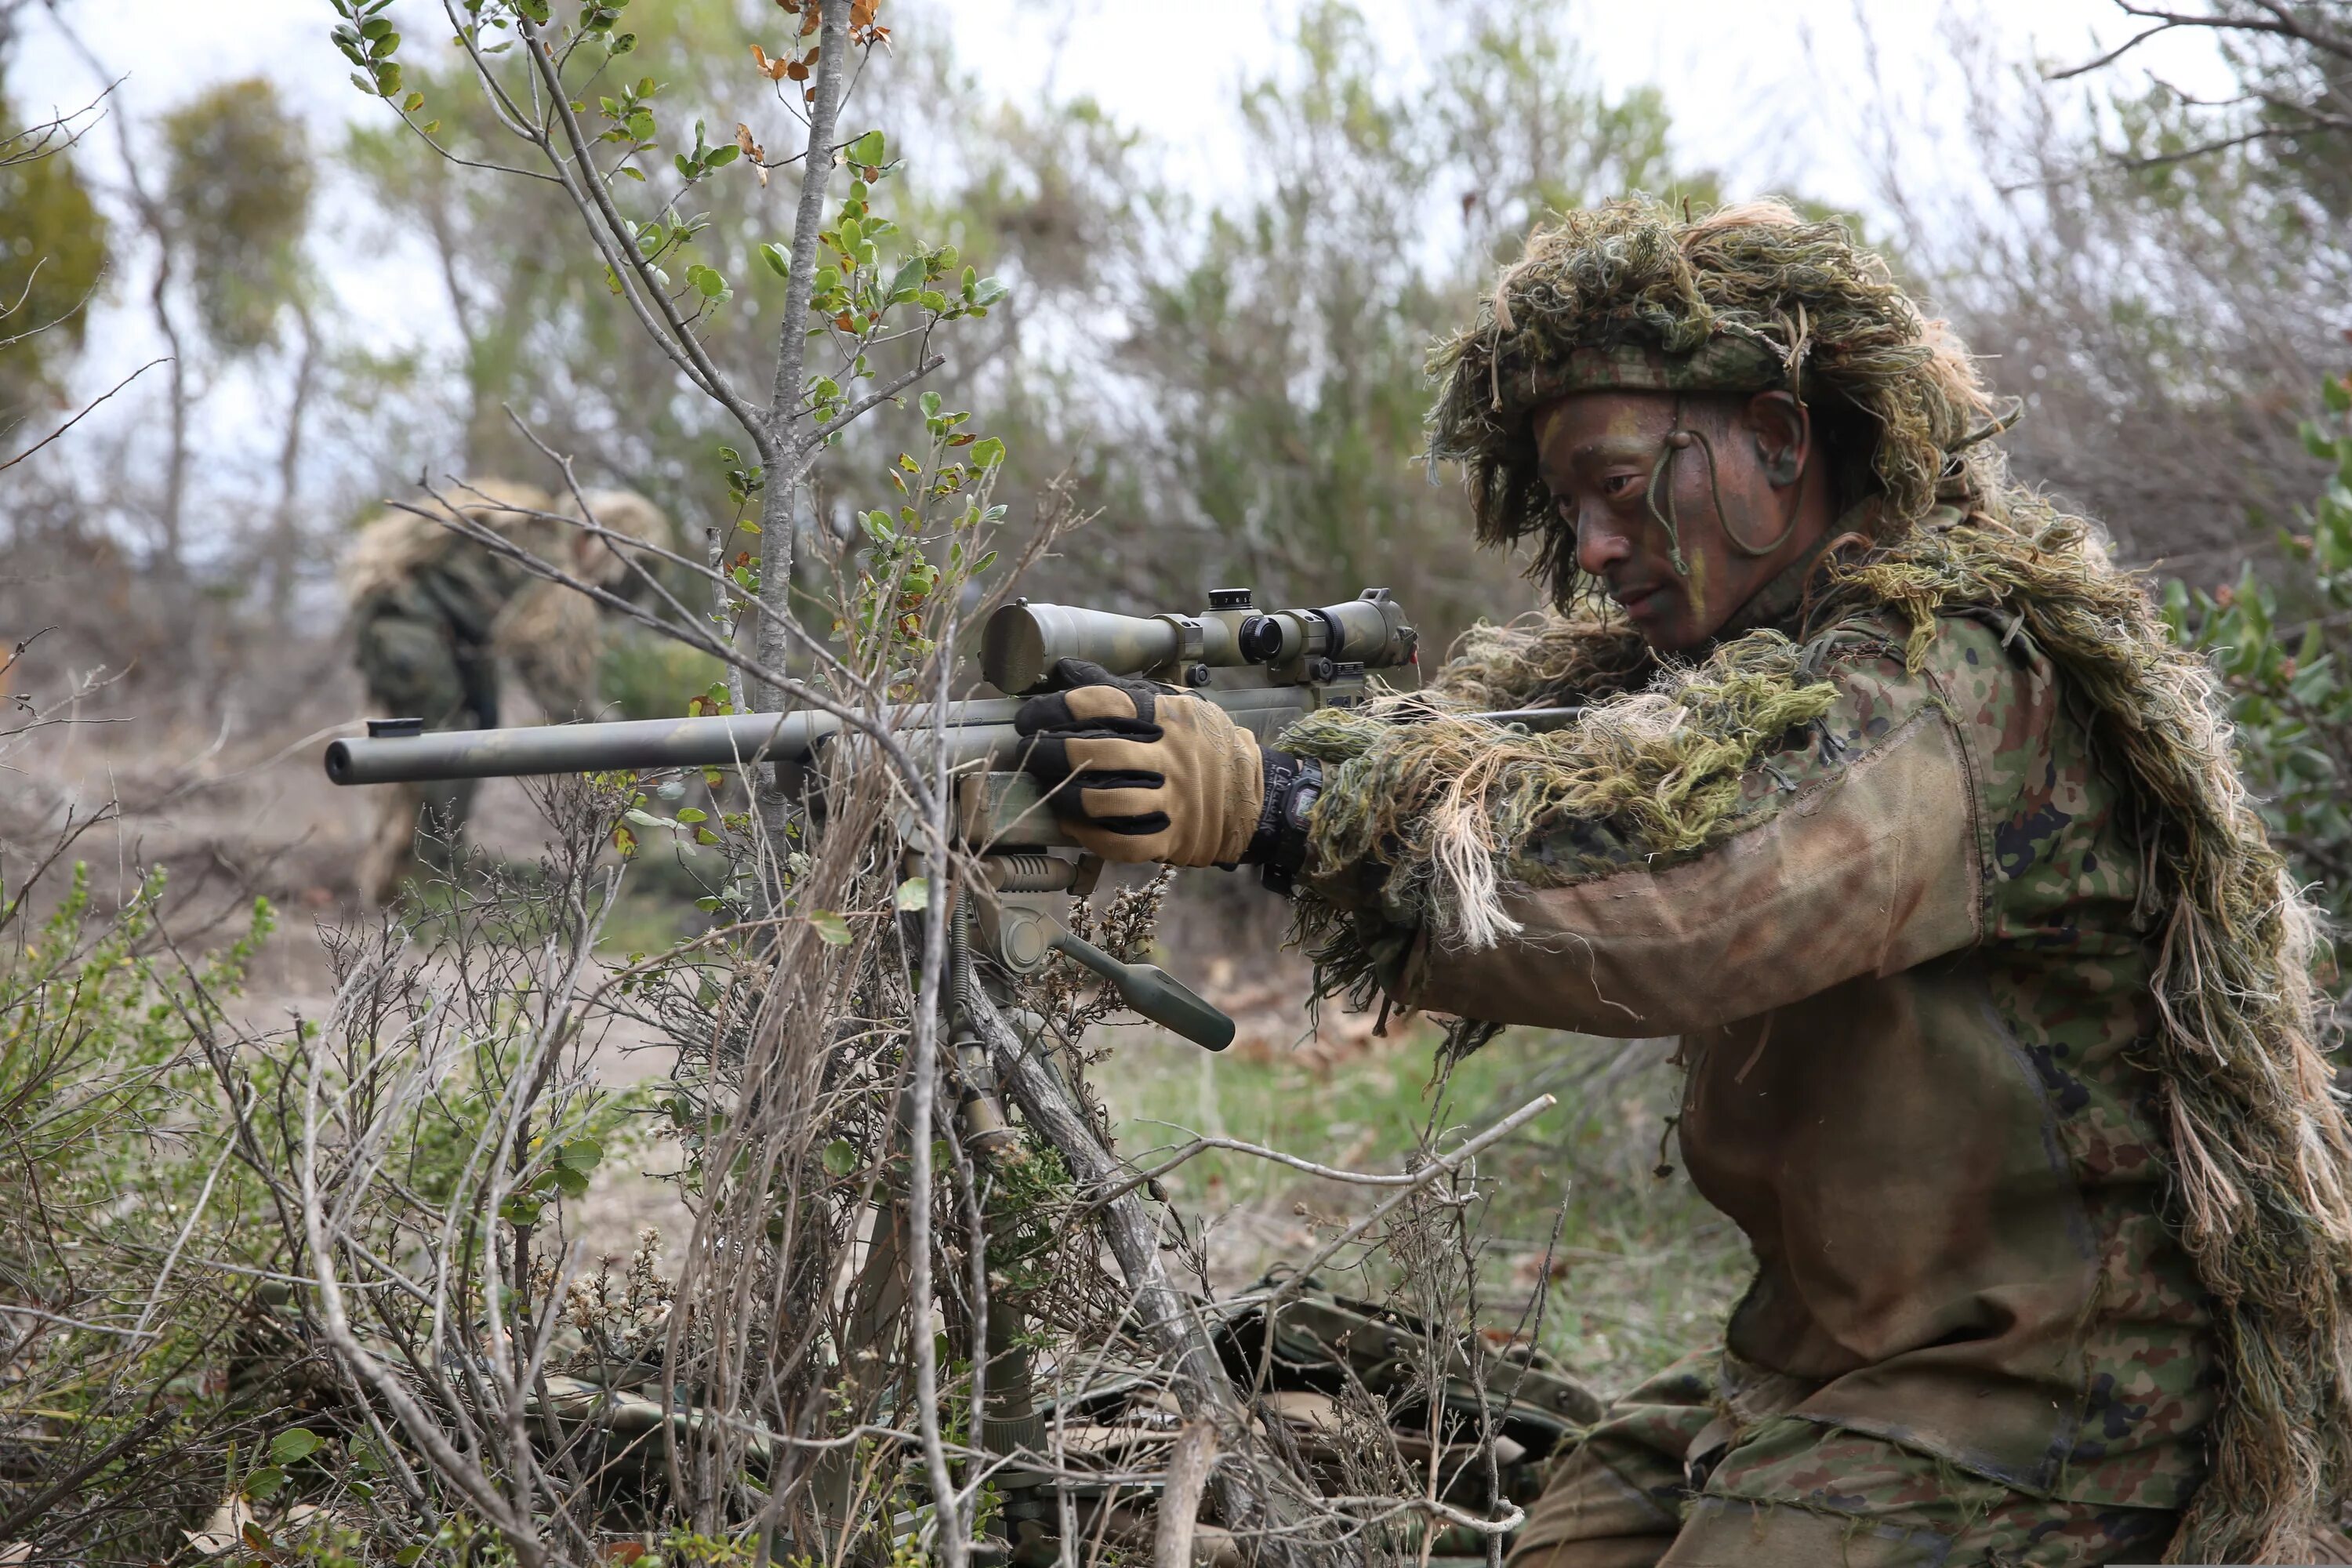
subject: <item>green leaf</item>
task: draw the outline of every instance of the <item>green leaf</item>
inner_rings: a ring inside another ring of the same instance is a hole
[[[314,1454],[325,1446],[325,1439],[304,1428],[293,1427],[276,1434],[269,1444],[269,1456],[272,1463],[280,1466],[292,1465]]]
[[[704,157],[702,161],[705,169],[716,169],[734,161],[740,155],[740,148],[732,142],[711,149]]]
[[[602,1161],[604,1152],[601,1143],[593,1139],[583,1138],[567,1142],[559,1148],[556,1157],[559,1164],[583,1172],[592,1170]]]
[[[850,944],[852,936],[848,922],[837,912],[820,910],[810,913],[807,917],[809,922],[823,941],[831,945],[846,946]]]
[[[1010,289],[997,278],[992,276],[979,279],[970,296],[972,304],[985,308],[1008,296]]]
[[[886,298],[891,300],[913,298],[924,278],[925,268],[921,257],[912,257],[902,262],[890,282]]]
[[[266,1502],[275,1496],[283,1487],[286,1478],[283,1469],[274,1466],[266,1466],[257,1469],[247,1476],[244,1489],[246,1495],[255,1502]]]
[[[929,901],[929,886],[926,877],[918,876],[908,879],[898,885],[894,893],[894,907],[899,911],[914,911],[927,909]]]
[[[421,92],[411,91],[402,106],[404,111],[413,113],[423,107],[425,99]]]
[[[864,165],[877,165],[885,162],[887,155],[887,146],[884,134],[879,129],[867,132],[854,142],[846,151],[850,162]]]
[[[684,824],[696,824],[708,820],[707,813],[696,807],[682,807],[677,814],[676,821]]]
[[[411,1568],[424,1557],[426,1548],[422,1542],[402,1548],[393,1555],[393,1560],[399,1568]]]
[[[772,243],[763,243],[757,247],[761,258],[773,273],[780,278],[790,278],[790,258],[788,253],[782,247]]]
[[[527,1195],[518,1194],[509,1198],[499,1209],[500,1217],[511,1225],[521,1226],[536,1226],[541,1212],[541,1206]]]
[[[995,468],[1003,458],[1005,451],[1003,442],[994,437],[982,438],[971,449],[971,457],[974,465],[983,471]]]
[[[858,1166],[857,1150],[845,1139],[835,1139],[827,1144],[821,1156],[825,1172],[837,1178],[846,1176]]]
[[[2352,412],[2352,378],[2330,376],[2323,382],[2323,398],[2326,407],[2337,413]]]
[[[558,1165],[553,1168],[551,1173],[554,1184],[567,1197],[576,1199],[585,1196],[589,1186],[588,1173],[568,1165]]]

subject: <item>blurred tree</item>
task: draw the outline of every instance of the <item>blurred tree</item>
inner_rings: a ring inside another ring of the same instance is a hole
[[[1412,609],[1440,639],[1477,614],[1507,614],[1533,601],[1503,563],[1468,552],[1459,497],[1422,472],[1423,354],[1542,210],[1645,187],[1715,199],[1711,179],[1675,181],[1662,100],[1646,88],[1612,98],[1597,87],[1555,8],[1529,0],[1490,0],[1435,25],[1416,79],[1382,58],[1359,11],[1335,0],[1305,15],[1284,54],[1236,104],[1254,153],[1251,186],[1211,200],[1171,190],[1149,145],[1092,100],[1013,101],[955,60],[942,27],[912,26],[860,99],[894,142],[954,148],[954,163],[919,171],[907,221],[1013,285],[1012,296],[957,344],[933,384],[958,405],[986,405],[1011,454],[996,493],[1020,520],[1046,485],[1066,475],[1104,519],[1035,578],[1033,591],[1151,605],[1190,602],[1223,581],[1254,581],[1269,596],[1349,595],[1370,583],[1411,586]],[[679,518],[708,518],[729,510],[722,470],[710,455],[726,437],[702,400],[670,395],[671,370],[628,323],[593,265],[538,239],[565,220],[561,195],[450,164],[406,137],[360,132],[347,153],[386,213],[394,240],[428,249],[461,336],[465,461],[476,471],[530,474],[540,460],[505,413],[508,406],[562,449],[596,452]],[[630,16],[638,39],[625,64],[638,89],[718,105],[714,142],[738,119],[757,145],[782,135],[760,80],[697,42],[739,27],[732,0],[685,0]],[[782,286],[743,240],[789,227],[779,195],[741,166],[698,184],[693,259],[724,274],[745,310],[779,310]],[[502,134],[475,100],[447,91],[441,72],[409,59],[404,86],[423,94],[441,141],[464,159],[489,159]],[[803,523],[830,546],[854,538],[848,505],[820,488]],[[710,345],[731,374],[752,374],[730,340]],[[846,436],[850,472],[873,433]]]
[[[2324,154],[2322,129],[2306,118],[2294,134],[2273,134],[2292,88],[2322,110],[2332,56],[2284,35],[2221,33],[2243,92],[2228,105],[2209,105],[2158,80],[2115,80],[2121,48],[2050,73],[2020,71],[2000,59],[1991,29],[1954,31],[1977,155],[1998,192],[1989,204],[1969,195],[1939,205],[1901,168],[1881,171],[1894,206],[1912,217],[1903,239],[2006,391],[2025,400],[2026,416],[2006,443],[2021,470],[2110,523],[2128,556],[2162,561],[2208,586],[2230,578],[2307,493],[2308,459],[2295,437],[2295,415],[2341,350],[2342,302],[2352,291],[2352,243],[2339,216],[2343,159]],[[2260,14],[2352,16],[2343,0],[2318,5],[2261,5]],[[2257,16],[2255,5],[2220,0],[2197,23]],[[2052,84],[2078,78],[2095,82],[2080,102]]]
[[[190,285],[200,322],[212,344],[229,354],[245,354],[278,345],[283,317],[305,289],[303,249],[312,197],[312,162],[304,124],[284,107],[271,80],[257,77],[215,86],[166,115],[161,126],[169,163],[163,199],[191,267]]]
[[[100,283],[108,261],[108,225],[92,202],[69,147],[73,132],[55,119],[32,124],[17,113],[0,78],[0,433],[13,426],[35,408],[62,395],[61,375],[81,346],[88,321],[84,305]]]
[[[1430,340],[1465,316],[1476,292],[1544,213],[1641,189],[1716,200],[1712,178],[1677,182],[1669,163],[1667,114],[1654,89],[1609,100],[1594,84],[1555,7],[1510,0],[1449,16],[1427,53],[1425,84],[1402,78],[1351,4],[1325,0],[1301,16],[1289,67],[1245,89],[1239,107],[1263,185],[1254,197],[1216,209],[1191,262],[1151,268],[1118,367],[1133,386],[1121,448],[1126,492],[1160,524],[1190,525],[1156,575],[1194,592],[1233,576],[1285,599],[1349,597],[1365,584],[1396,585],[1439,647],[1471,619],[1531,605],[1534,591],[1510,585],[1507,563],[1471,551],[1461,498],[1418,466],[1428,394],[1423,363]]]
[[[168,160],[163,199],[172,242],[184,253],[198,321],[212,347],[229,359],[248,358],[278,347],[290,317],[296,340],[278,458],[278,493],[265,538],[255,542],[267,563],[271,613],[281,622],[290,610],[302,557],[299,487],[303,440],[319,380],[320,349],[314,302],[316,288],[304,254],[311,219],[313,162],[305,124],[283,106],[274,82],[257,76],[213,87],[165,116],[161,128]]]

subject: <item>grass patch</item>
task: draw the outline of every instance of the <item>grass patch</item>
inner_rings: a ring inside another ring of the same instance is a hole
[[[1457,1066],[1434,1100],[1438,1036],[1424,1026],[1377,1051],[1316,1070],[1293,1060],[1223,1058],[1138,1030],[1122,1030],[1091,1078],[1114,1111],[1120,1153],[1140,1163],[1199,1133],[1247,1140],[1325,1163],[1366,1171],[1397,1171],[1433,1117],[1447,1148],[1548,1089],[1561,1101],[1480,1162],[1496,1188],[1477,1218],[1485,1319],[1499,1328],[1515,1324],[1537,1286],[1556,1218],[1560,1224],[1542,1343],[1593,1384],[1614,1393],[1719,1335],[1723,1320],[1753,1268],[1746,1240],[1691,1187],[1668,1135],[1681,1085],[1664,1045],[1515,1029]],[[1380,1198],[1377,1191],[1312,1178],[1249,1156],[1202,1155],[1164,1179],[1171,1199],[1210,1231],[1211,1274],[1220,1289],[1234,1288],[1277,1262],[1300,1260]],[[1377,1285],[1381,1263],[1371,1259],[1368,1278],[1336,1285]],[[1672,1173],[1658,1176],[1662,1136]]]

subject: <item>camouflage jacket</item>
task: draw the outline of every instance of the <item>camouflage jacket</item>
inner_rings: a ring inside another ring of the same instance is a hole
[[[519,568],[470,542],[457,542],[396,582],[362,595],[352,608],[353,653],[374,702],[389,713],[423,717],[430,729],[472,726],[493,727],[499,722],[499,686],[495,658],[495,634],[499,616],[530,579]]]
[[[1807,666],[1837,686],[1835,704],[1745,772],[1735,828],[1711,849],[1670,864],[1623,852],[1611,869],[1506,893],[1517,934],[1475,952],[1419,936],[1393,988],[1437,1012],[1614,1036],[1681,1035],[1687,1080],[1677,1135],[1692,1179],[1752,1240],[1759,1272],[1727,1328],[1725,1401],[1736,1426],[1782,1414],[1892,1438],[2026,1492],[2102,1505],[2179,1508],[2200,1479],[2217,1377],[2209,1302],[2164,1218],[2166,1143],[2151,1075],[2133,1057],[2151,1026],[2149,923],[2129,826],[2070,706],[2065,679],[2023,634],[1961,615],[1946,617],[1922,669],[1906,669],[1903,624],[1883,613],[1807,633]],[[1545,849],[1582,868],[1611,858],[1605,824],[1569,823]]]

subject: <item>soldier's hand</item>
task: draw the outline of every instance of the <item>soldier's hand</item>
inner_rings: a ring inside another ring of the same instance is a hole
[[[1065,658],[1055,668],[1065,689],[1032,698],[1018,710],[1017,732],[1033,740],[1024,764],[1046,792],[1064,825],[1081,846],[1108,860],[1202,866],[1239,862],[1257,829],[1264,795],[1263,762],[1257,740],[1213,703],[1138,679],[1118,678],[1092,662]]]

